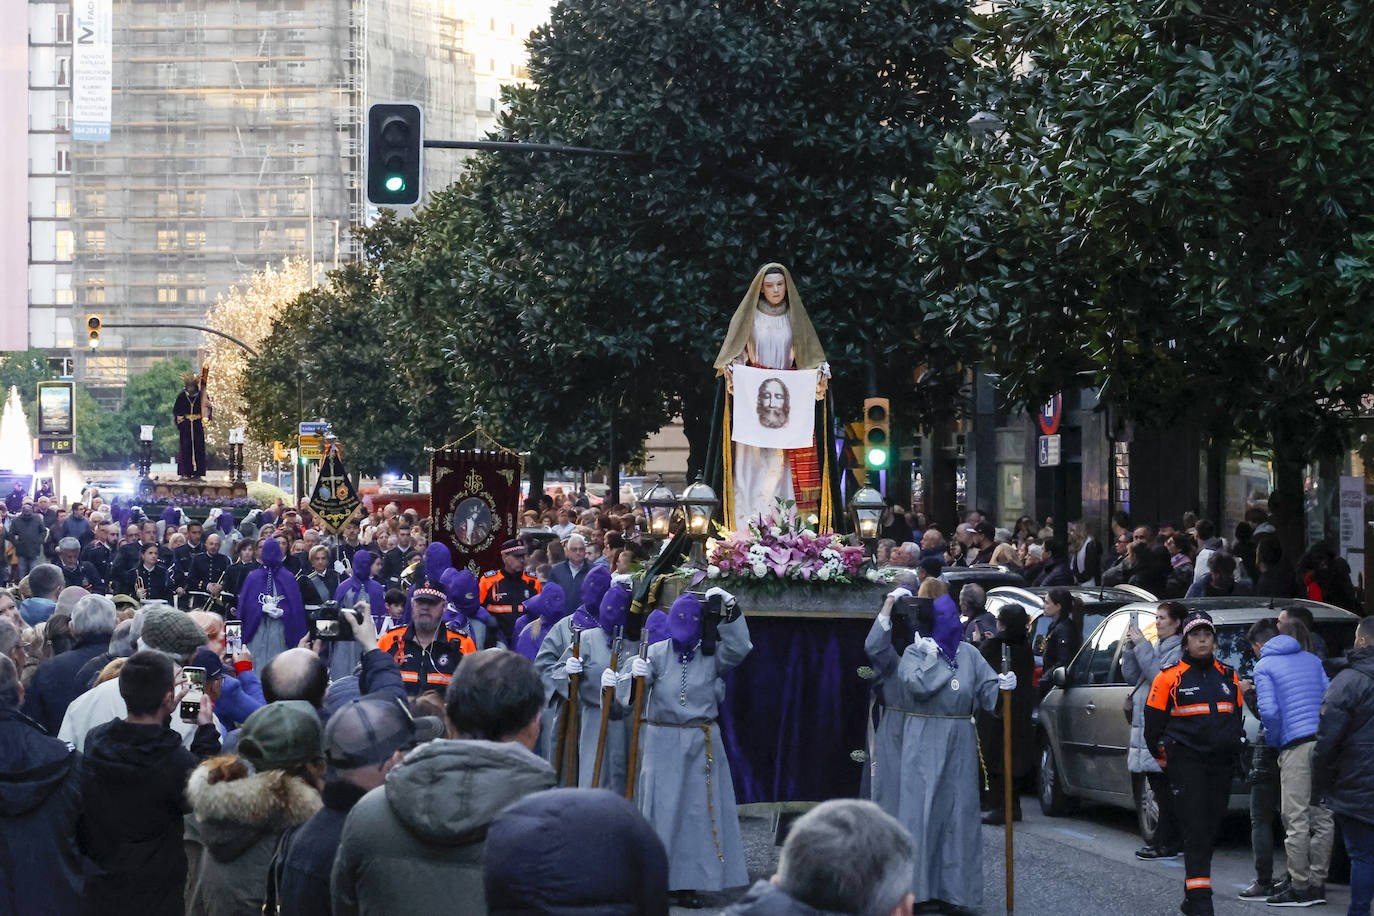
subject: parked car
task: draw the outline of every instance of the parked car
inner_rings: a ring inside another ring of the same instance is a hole
[[[1044,600],[1052,588],[1041,586],[1028,587],[1000,586],[990,590],[987,595],[986,608],[995,615],[1007,603],[1019,603],[1025,608],[1030,619],[1030,638],[1036,661],[1034,676],[1036,687],[1041,677],[1044,645],[1052,620],[1044,615]],[[1156,597],[1144,589],[1129,584],[1116,587],[1072,586],[1067,589],[1084,604],[1084,620],[1083,631],[1085,636],[1092,634],[1108,614],[1129,603],[1142,601],[1157,602]]]
[[[1125,702],[1136,686],[1125,682],[1120,662],[1124,634],[1132,622],[1149,638],[1153,639],[1157,601],[1128,603],[1106,617],[1067,666],[1043,674],[1055,685],[1041,701],[1039,713],[1040,746],[1039,799],[1042,811],[1049,816],[1064,815],[1078,799],[1136,809],[1144,842],[1152,844],[1159,813],[1147,780],[1126,769],[1131,727],[1123,711]],[[1276,617],[1282,607],[1300,605],[1312,610],[1315,631],[1325,640],[1331,660],[1343,656],[1353,643],[1358,616],[1330,605],[1306,600],[1276,600],[1239,597],[1183,600],[1190,611],[1207,611],[1216,623],[1217,658],[1236,669],[1241,680],[1249,679],[1256,660],[1246,637],[1250,625],[1266,617]],[[1230,810],[1249,810],[1249,790],[1239,778],[1231,787]],[[1244,715],[1246,741],[1257,740],[1259,724],[1246,708]]]
[[[1009,566],[992,564],[976,564],[969,566],[952,566],[943,568],[939,578],[946,583],[950,596],[957,602],[963,586],[970,583],[976,584],[988,590],[1001,586],[1025,586],[1025,581],[1019,572]]]

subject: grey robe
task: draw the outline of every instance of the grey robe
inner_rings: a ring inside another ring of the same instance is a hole
[[[957,672],[952,670],[933,645],[919,638],[903,655],[887,701],[905,711],[901,756],[902,783],[897,818],[910,830],[916,846],[912,890],[917,902],[938,899],[957,906],[979,909],[983,901],[982,845],[979,791],[981,776],[976,765],[976,730],[973,719],[975,708],[994,711],[998,698],[998,676],[973,645],[960,642],[956,654]],[[952,690],[952,681],[957,678],[960,689]]]
[[[871,797],[885,812],[895,817],[899,816],[901,791],[900,764],[902,753],[902,739],[906,717],[899,709],[890,711],[880,703],[880,717],[874,733],[870,759]],[[884,701],[896,696],[899,690],[895,680],[900,659],[893,647],[890,628],[885,630],[876,619],[865,642],[865,650],[875,673],[873,686],[881,688]]]
[[[552,676],[554,670],[569,653],[572,640],[571,624],[573,616],[569,615],[558,621],[545,633],[534,661],[536,669],[540,674],[545,688],[545,706],[541,716],[541,733],[535,752],[551,763],[557,769],[558,763],[554,758],[556,751],[557,731],[561,724],[561,712],[565,704],[566,686],[561,695],[556,689]]]
[[[1134,773],[1160,772],[1160,768],[1153,755],[1146,747],[1143,731],[1146,701],[1153,681],[1160,671],[1177,664],[1181,656],[1181,637],[1176,634],[1162,641],[1158,646],[1146,639],[1122,650],[1121,657],[1122,672],[1127,681],[1137,684],[1132,696],[1133,712],[1128,753],[1128,771]]]
[[[605,631],[598,628],[583,631],[580,644],[580,657],[584,666],[580,679],[578,692],[581,705],[580,722],[578,787],[591,788],[595,757],[602,715],[602,695],[601,678],[610,661],[610,649]],[[611,720],[608,725],[598,788],[607,788],[623,796],[625,791],[630,719],[621,698],[612,701]],[[570,643],[556,665],[550,670],[548,681],[561,697],[567,698],[568,677],[564,664],[571,655]],[[631,661],[638,653],[638,641],[621,640],[617,666],[619,672],[629,673]]]
[[[261,672],[273,658],[290,648],[286,644],[283,621],[263,614],[256,630],[248,643],[248,647],[252,654],[255,668]]]
[[[645,680],[650,689],[646,699],[640,745],[642,764],[635,801],[664,844],[668,854],[670,890],[714,891],[749,884],[729,763],[716,722],[724,674],[740,663],[753,648],[743,616],[719,627],[719,640],[714,656],[704,656],[699,650],[685,665],[687,680],[685,705],[680,701],[683,668],[670,639],[651,646],[648,655],[651,671]],[[628,681],[621,688],[628,696]]]

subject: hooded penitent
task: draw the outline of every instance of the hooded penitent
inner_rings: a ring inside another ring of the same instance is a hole
[[[261,564],[245,577],[238,602],[238,611],[243,624],[242,638],[245,643],[251,640],[261,622],[263,601],[275,595],[278,599],[278,607],[283,611],[282,622],[287,646],[296,646],[307,631],[307,622],[300,589],[293,575],[282,566],[283,558],[280,544],[274,537],[263,541]]]
[[[702,606],[698,597],[691,593],[684,593],[674,601],[667,615],[667,632],[673,643],[674,650],[679,653],[687,653],[693,651],[699,642],[701,637]]]
[[[575,612],[572,627],[579,629],[589,629],[597,626],[597,617],[601,602],[611,584],[611,572],[606,566],[596,566],[589,572],[583,582],[581,593],[582,603]]]
[[[443,572],[439,580],[441,590],[448,596],[448,603],[443,614],[443,624],[461,630],[466,628],[471,618],[475,616],[480,606],[478,595],[478,581],[472,572],[450,567]]]
[[[441,583],[444,572],[452,567],[452,557],[449,548],[443,543],[436,541],[427,546],[424,553],[424,562],[425,578],[429,581],[435,583]]]
[[[612,645],[617,631],[624,627],[628,614],[631,598],[629,590],[620,586],[612,586],[603,597],[599,609],[598,622],[606,637],[608,646]]]
[[[963,627],[960,621],[958,609],[953,599],[947,595],[942,595],[934,601],[934,625],[932,634],[921,634],[931,636],[947,659],[953,660],[963,636]]]
[[[516,650],[531,660],[535,659],[544,636],[552,625],[565,616],[566,602],[564,590],[554,582],[545,583],[541,592],[533,596],[524,603],[525,611],[531,620],[522,628],[517,628]]]
[[[381,585],[372,578],[371,571],[373,561],[371,553],[364,549],[359,549],[353,556],[352,576],[340,583],[334,597],[341,607],[351,607],[361,599],[366,598],[371,614],[380,627],[382,623],[382,618],[386,616],[385,593]]]
[[[228,509],[222,509],[217,519],[217,525],[222,534],[226,536],[233,530],[235,522],[232,512]]]

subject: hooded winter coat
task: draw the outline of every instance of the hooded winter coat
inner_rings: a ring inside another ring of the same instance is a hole
[[[45,735],[36,723],[11,708],[0,710],[0,916],[62,916],[80,910],[83,861],[74,842],[80,808],[80,756],[68,743]]]
[[[1253,671],[1258,706],[1269,746],[1282,749],[1297,741],[1314,737],[1317,733],[1322,703],[1329,681],[1317,656],[1303,650],[1293,637],[1281,634],[1265,642]]]
[[[303,780],[282,770],[269,770],[213,783],[209,781],[210,769],[202,766],[192,772],[186,791],[195,823],[188,828],[194,830],[204,848],[198,872],[189,891],[190,913],[202,916],[257,916],[261,913],[271,861],[283,832],[306,822],[321,808],[320,792]]]
[[[836,911],[822,910],[798,901],[789,895],[780,887],[766,880],[759,880],[751,887],[744,897],[722,912],[722,916],[841,916]]]
[[[1176,634],[1163,640],[1157,646],[1146,638],[1122,650],[1121,663],[1123,676],[1136,684],[1132,697],[1132,712],[1130,738],[1127,763],[1129,772],[1136,773],[1160,772],[1160,768],[1146,744],[1144,737],[1145,706],[1154,679],[1160,672],[1177,664],[1181,656],[1181,637]]]
[[[389,912],[397,901],[405,901],[405,910],[417,913],[444,913],[453,916],[484,916],[487,912],[482,880],[486,829],[499,813],[519,798],[553,786],[556,777],[550,765],[518,743],[440,739],[419,747],[387,775],[386,784],[369,792],[354,807],[345,821],[331,880],[334,916]]]
[[[1325,797],[1325,803],[1333,812],[1374,825],[1374,809],[1369,802],[1374,796],[1374,646],[1350,650],[1347,654],[1348,665],[1332,680],[1323,704],[1313,762],[1314,797]]]
[[[182,913],[186,866],[182,840],[185,779],[201,755],[217,752],[220,738],[213,724],[198,727],[191,751],[182,745],[181,735],[162,725],[135,724],[117,718],[91,730],[86,736],[82,773],[82,843],[99,871],[86,883],[83,912],[94,914],[132,913],[141,916]]]

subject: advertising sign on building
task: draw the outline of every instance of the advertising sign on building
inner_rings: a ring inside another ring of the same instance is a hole
[[[72,63],[72,87],[73,139],[80,141],[108,142],[110,138],[112,109],[112,0],[75,0]]]

